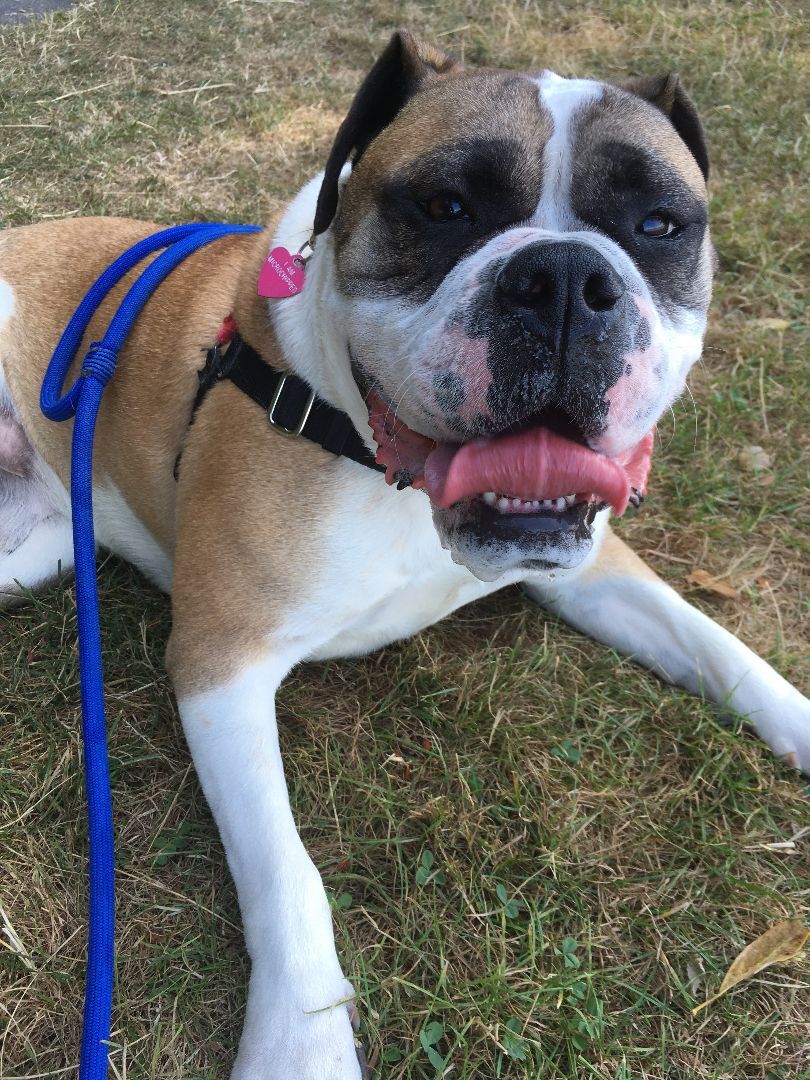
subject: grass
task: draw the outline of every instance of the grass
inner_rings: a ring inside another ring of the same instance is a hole
[[[333,898],[340,951],[362,999],[365,1039],[378,1078],[645,1080],[808,1077],[808,963],[772,969],[692,1020],[688,1009],[714,988],[739,948],[779,917],[806,917],[810,895],[809,837],[779,848],[808,821],[807,788],[744,733],[718,726],[710,709],[544,616],[511,590],[467,609],[415,639],[363,660],[309,666],[282,689],[279,710],[291,795],[304,838]],[[130,214],[168,222],[205,218],[262,221],[318,168],[362,73],[396,24],[408,24],[470,62],[611,76],[678,68],[701,107],[713,150],[712,204],[721,265],[706,356],[671,421],[663,422],[652,499],[621,530],[658,571],[807,690],[809,408],[803,350],[807,150],[802,104],[807,54],[797,5],[716,0],[523,3],[264,2],[260,0],[93,2],[0,35],[0,218],[7,226],[67,214]],[[161,660],[169,627],[167,602],[120,562],[106,561],[101,579],[119,872],[117,985],[112,1062],[117,1077],[197,1080],[227,1075],[240,1029],[247,972],[235,899],[215,830],[192,771]],[[71,1075],[77,1059],[86,917],[86,859],[72,588],[66,583],[0,623],[0,905],[18,943],[0,951],[0,1080]],[[739,590],[739,601],[691,591],[683,578],[694,567],[724,577]],[[772,464],[762,476],[745,471],[738,454],[749,444],[765,447]]]

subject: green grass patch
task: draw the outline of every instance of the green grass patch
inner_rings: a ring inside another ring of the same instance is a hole
[[[806,914],[810,889],[809,837],[779,848],[807,822],[807,789],[748,736],[717,724],[710,709],[546,617],[513,590],[466,609],[417,638],[365,660],[315,665],[297,672],[281,690],[279,713],[291,795],[302,834],[332,897],[340,952],[360,995],[366,1042],[377,1076],[392,1080],[576,1078],[580,1080],[773,1079],[807,1076],[808,964],[770,970],[693,1020],[688,1009],[717,984],[735,952],[776,918]],[[507,3],[209,0],[127,3],[97,2],[0,34],[0,221],[9,226],[67,214],[134,215],[168,223],[194,219],[265,221],[320,167],[355,88],[394,26],[405,23],[470,62],[612,77],[678,68],[701,108],[713,152],[712,206],[720,266],[708,348],[687,395],[662,423],[651,499],[620,531],[678,589],[695,566],[729,578],[741,595],[735,603],[692,593],[691,598],[808,690],[808,409],[806,343],[807,142],[803,116],[807,47],[797,7],[775,3],[694,0],[664,6],[635,0],[557,4]],[[239,1037],[247,973],[236,902],[221,847],[190,763],[161,659],[168,631],[168,604],[129,568],[108,559],[101,582],[118,860],[118,963],[112,1061],[118,1077],[198,1080],[226,1075]],[[0,620],[0,905],[18,944],[0,950],[0,1078],[70,1075],[77,1061],[86,923],[86,852],[72,587],[66,584]],[[765,477],[746,472],[738,455],[748,445],[762,446],[772,459]]]

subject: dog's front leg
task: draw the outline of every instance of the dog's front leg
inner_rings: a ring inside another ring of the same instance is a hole
[[[533,599],[552,610],[577,629],[641,663],[667,680],[715,702],[722,710],[744,716],[777,756],[804,770],[810,770],[810,702],[734,636],[685,601],[650,570],[609,528],[597,556],[582,573],[550,583],[536,579],[525,582],[525,589]]]
[[[274,694],[292,663],[276,658],[258,662],[217,687],[200,692],[185,692],[180,650],[174,645],[170,651],[184,730],[205,795],[215,816],[238,892],[246,941],[252,963],[246,1018],[232,1080],[360,1080],[361,1074],[348,1011],[353,990],[344,977],[336,954],[330,910],[321,879],[300,841],[289,805],[275,719]]]

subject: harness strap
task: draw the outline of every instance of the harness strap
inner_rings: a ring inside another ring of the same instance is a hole
[[[295,374],[273,368],[237,332],[230,316],[225,322],[215,344],[207,351],[205,364],[198,374],[199,386],[192,408],[190,424],[206,395],[217,382],[227,379],[265,411],[269,425],[283,434],[303,437],[321,446],[333,455],[347,457],[375,471],[385,472],[385,466],[378,464],[347,414],[317,396],[308,384]],[[180,458],[179,454],[173,471],[177,480]]]

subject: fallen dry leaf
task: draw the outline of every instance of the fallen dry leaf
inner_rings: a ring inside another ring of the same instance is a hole
[[[685,580],[689,583],[704,591],[710,592],[721,597],[729,599],[738,599],[739,593],[732,586],[714,577],[704,570],[696,569],[686,575]]]
[[[790,321],[781,318],[771,317],[766,317],[753,320],[753,324],[760,328],[778,332],[787,330],[790,326]]]
[[[743,949],[730,966],[717,993],[691,1010],[693,1017],[740,983],[775,963],[786,962],[795,958],[800,954],[806,941],[810,936],[810,931],[799,920],[782,920],[774,925]]]

